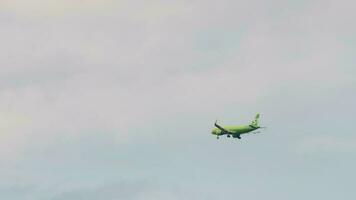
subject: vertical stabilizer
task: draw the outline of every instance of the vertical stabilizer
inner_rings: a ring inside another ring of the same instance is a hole
[[[259,127],[259,120],[260,114],[256,114],[255,118],[251,123],[251,125],[255,127]]]

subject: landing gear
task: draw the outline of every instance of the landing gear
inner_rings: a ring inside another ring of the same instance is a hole
[[[241,139],[240,135],[233,135],[234,139],[235,138]]]
[[[229,138],[232,136],[228,135],[226,136]]]

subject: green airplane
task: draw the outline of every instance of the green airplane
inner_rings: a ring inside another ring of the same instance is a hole
[[[249,133],[256,130],[262,128],[266,128],[264,127],[260,127],[259,124],[259,120],[260,114],[258,114],[254,117],[256,118],[248,125],[230,126],[221,126],[217,124],[217,120],[215,123],[215,127],[212,131],[212,134],[217,136],[217,139],[219,139],[219,136],[223,135],[227,135],[227,137],[231,137],[241,139],[241,137],[240,135],[244,134]],[[259,132],[255,132],[253,133],[257,133]]]

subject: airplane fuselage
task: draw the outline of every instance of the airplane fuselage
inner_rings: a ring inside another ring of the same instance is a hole
[[[245,134],[258,129],[260,127],[252,127],[249,125],[241,125],[239,126],[223,126],[224,129],[230,132],[228,133],[227,133],[217,128],[213,128],[212,133],[213,135],[217,135],[217,136],[226,134],[227,135],[238,135]]]
[[[217,136],[217,139],[219,139],[219,136],[223,135],[227,135],[227,137],[231,137],[241,139],[241,137],[240,135],[248,133],[258,129],[261,128],[258,121],[260,116],[258,113],[255,117],[255,119],[248,125],[230,126],[222,126],[218,124],[216,119],[214,126],[216,127],[211,131],[212,134]]]

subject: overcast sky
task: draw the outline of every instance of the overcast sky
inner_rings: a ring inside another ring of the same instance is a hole
[[[355,131],[356,97],[356,47],[355,2],[319,0],[306,1],[288,0],[259,1],[225,0],[118,1],[110,0],[0,0],[0,198],[10,200],[118,200],[195,200],[240,199],[249,200],[266,199],[277,200],[324,199],[355,199],[356,139]],[[216,118],[223,125],[250,123],[257,112],[261,113],[261,125],[269,128],[258,134],[244,135],[241,140],[222,137],[219,141],[210,133]]]

